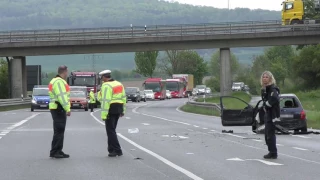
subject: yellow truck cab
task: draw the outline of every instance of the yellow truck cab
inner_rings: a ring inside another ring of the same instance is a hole
[[[307,24],[305,23],[311,24],[320,23],[315,20],[306,20],[305,15],[305,3],[307,3],[303,0],[287,0],[282,2],[282,7],[283,5],[282,12],[282,25],[302,24]],[[319,11],[320,0],[314,0],[314,9]]]

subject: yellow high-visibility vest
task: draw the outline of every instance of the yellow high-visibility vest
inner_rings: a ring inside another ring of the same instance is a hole
[[[90,103],[95,103],[95,96],[93,92],[91,90],[89,94],[90,98]]]
[[[124,87],[120,82],[116,81],[111,81],[109,82],[104,82],[101,87],[100,96],[98,93],[98,100],[100,97],[101,107],[101,118],[102,120],[106,120],[107,117],[109,112],[110,105],[113,103],[119,103],[123,104],[123,113],[125,113],[126,107],[126,96],[125,92]]]
[[[50,103],[49,104],[49,109],[57,109],[58,105],[56,102],[59,102],[63,108],[66,112],[70,112],[70,90],[69,86],[65,80],[60,77],[54,77],[50,82],[48,86],[49,90]]]

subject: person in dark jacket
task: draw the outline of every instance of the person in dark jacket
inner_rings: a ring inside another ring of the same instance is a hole
[[[280,106],[279,97],[280,91],[278,87],[276,85],[276,81],[273,75],[270,71],[266,71],[262,73],[261,79],[261,83],[262,87],[261,94],[263,102],[264,117],[265,129],[265,140],[268,147],[269,154],[264,155],[265,160],[266,159],[277,159],[278,156],[277,151],[276,142],[276,138],[275,134],[276,128],[274,123],[277,121],[280,121]]]

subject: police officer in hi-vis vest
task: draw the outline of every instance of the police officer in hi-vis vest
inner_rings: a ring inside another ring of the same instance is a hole
[[[68,74],[67,66],[60,66],[58,69],[58,75],[50,81],[49,86],[48,84],[49,89],[49,93],[50,99],[49,107],[53,120],[53,127],[54,133],[50,153],[50,157],[57,158],[69,158],[69,155],[64,153],[62,150],[63,149],[64,135],[66,124],[67,116],[71,116],[70,109],[70,101],[69,99],[70,95],[70,91],[69,86],[65,80]]]
[[[91,110],[91,112],[93,112],[94,106],[96,102],[95,97],[95,95],[93,91],[94,91],[94,89],[90,89],[90,91],[89,95],[90,101],[89,105]]]
[[[99,73],[103,82],[103,83],[97,97],[98,101],[100,101],[101,105],[101,119],[105,122],[105,126],[108,138],[108,145],[109,157],[122,156],[122,151],[117,137],[116,130],[118,119],[124,115],[126,107],[126,96],[125,92],[124,87],[121,83],[111,78],[111,70],[105,70]]]

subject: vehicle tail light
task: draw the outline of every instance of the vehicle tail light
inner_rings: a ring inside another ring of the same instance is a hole
[[[300,116],[300,117],[301,120],[305,120],[306,119],[306,115],[305,111],[301,111]]]

